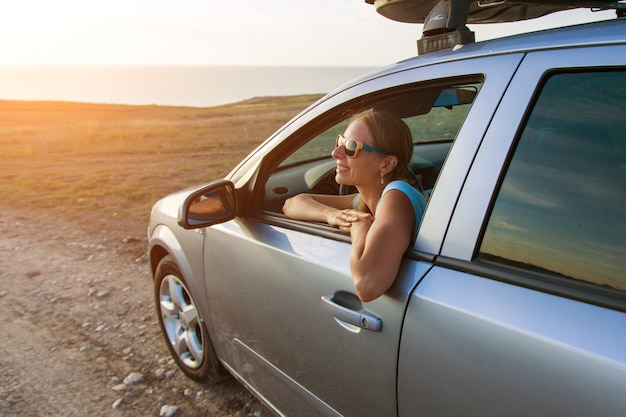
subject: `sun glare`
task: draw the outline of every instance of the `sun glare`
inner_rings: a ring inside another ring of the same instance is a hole
[[[379,66],[416,55],[415,41],[421,37],[421,26],[390,21],[377,14],[372,6],[358,1],[351,4],[330,1],[294,3],[286,0],[267,2],[248,0],[215,4],[202,0],[175,2],[163,0],[113,0],[97,3],[80,0],[23,0],[4,3],[0,8],[0,36],[4,39],[0,65],[82,65],[290,65]],[[508,24],[470,26],[480,40],[552,26],[613,18],[614,12],[592,13],[586,10],[549,15],[541,19]],[[351,19],[344,18],[350,12]]]

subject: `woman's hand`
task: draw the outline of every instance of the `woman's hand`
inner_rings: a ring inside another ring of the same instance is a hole
[[[368,213],[353,209],[344,209],[340,210],[332,210],[327,213],[327,223],[332,226],[336,226],[345,231],[350,231],[354,223],[361,222],[368,222],[371,226],[371,221],[373,221],[373,216],[369,213]]]

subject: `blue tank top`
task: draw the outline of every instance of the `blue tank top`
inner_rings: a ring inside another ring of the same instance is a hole
[[[422,194],[416,189],[405,181],[399,180],[394,180],[386,185],[382,193],[377,206],[376,211],[378,211],[378,207],[380,204],[385,193],[391,190],[398,190],[404,193],[409,199],[414,210],[415,219],[414,226],[411,237],[411,244],[414,243],[417,236],[417,232],[426,207],[426,201]],[[361,196],[357,195],[353,201],[353,208],[356,208],[360,200]]]
[[[378,207],[380,204],[385,193],[391,190],[398,190],[404,193],[409,199],[413,207],[415,216],[414,227],[411,238],[411,244],[414,243],[417,236],[417,232],[426,207],[426,200],[418,190],[406,182],[399,180],[395,180],[386,185],[378,202],[376,211],[378,211]]]

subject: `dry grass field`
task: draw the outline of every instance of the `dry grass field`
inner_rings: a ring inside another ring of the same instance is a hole
[[[112,233],[143,237],[151,206],[157,199],[171,192],[222,177],[271,133],[320,96],[314,95],[271,98],[258,98],[228,105],[205,108],[85,104],[65,102],[0,101],[0,181],[2,185],[3,204],[17,208],[26,216],[37,216],[50,219],[61,218],[71,221],[87,232],[97,232],[107,228]]]

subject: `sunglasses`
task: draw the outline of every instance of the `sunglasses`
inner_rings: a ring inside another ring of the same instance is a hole
[[[357,157],[358,153],[362,149],[369,152],[376,152],[380,153],[384,155],[390,155],[388,152],[360,142],[356,140],[347,138],[340,134],[336,137],[336,148],[342,146],[344,147],[346,155],[353,158]]]

